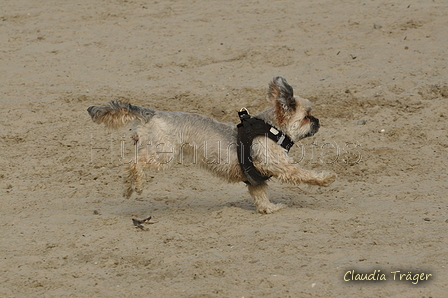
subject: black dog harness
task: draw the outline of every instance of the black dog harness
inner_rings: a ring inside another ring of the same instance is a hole
[[[254,166],[251,155],[251,148],[253,140],[256,136],[263,135],[271,139],[288,151],[292,147],[294,143],[287,135],[260,119],[256,118],[252,118],[244,107],[238,114],[241,121],[237,126],[238,133],[237,138],[239,148],[237,149],[238,159],[242,170],[247,179],[244,183],[254,186],[258,185],[271,177],[262,175]]]

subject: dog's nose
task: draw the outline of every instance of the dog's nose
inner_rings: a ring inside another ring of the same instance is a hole
[[[313,125],[317,128],[321,127],[320,126],[319,119],[316,118],[312,116],[308,116],[309,119]]]

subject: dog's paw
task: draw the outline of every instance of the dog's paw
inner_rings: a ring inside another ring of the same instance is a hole
[[[125,189],[123,193],[123,197],[126,199],[129,199],[131,196],[133,192],[133,189],[131,188],[127,188],[129,189]]]
[[[286,207],[286,205],[282,204],[274,204],[270,203],[262,206],[258,206],[257,209],[257,211],[262,214],[270,214],[275,212]]]
[[[337,177],[336,173],[330,172],[322,172],[321,174],[322,178],[321,183],[322,186],[328,186],[333,183],[336,179]]]

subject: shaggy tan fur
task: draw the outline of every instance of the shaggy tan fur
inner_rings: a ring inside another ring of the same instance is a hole
[[[206,116],[192,113],[163,111],[140,107],[118,101],[111,101],[108,105],[92,106],[87,109],[94,123],[103,123],[108,127],[117,128],[133,121],[133,139],[138,149],[134,162],[126,165],[127,171],[124,181],[125,186],[124,197],[129,198],[134,191],[138,194],[142,194],[144,177],[144,169],[162,170],[167,168],[174,163],[182,163],[185,158],[190,158],[195,163],[214,174],[232,183],[246,181],[245,177],[238,162],[237,151],[237,132],[236,125],[219,122]],[[316,133],[319,128],[319,121],[311,115],[311,104],[308,100],[293,95],[293,90],[283,77],[276,77],[269,83],[268,96],[273,102],[273,107],[253,116],[261,119],[285,133],[295,142]],[[285,182],[296,185],[303,183],[314,185],[325,186],[333,182],[336,178],[336,174],[327,172],[319,173],[305,170],[297,166],[283,148],[270,139],[261,136],[254,139],[252,150],[252,157],[255,167],[263,174],[277,178]],[[277,211],[284,206],[270,203],[267,194],[267,183],[254,186],[248,185],[249,192],[253,198],[258,212],[265,214]]]

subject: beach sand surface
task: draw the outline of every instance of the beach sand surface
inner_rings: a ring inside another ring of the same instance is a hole
[[[244,1],[94,0],[62,1],[0,0],[0,297],[417,297],[444,297],[448,289],[448,172],[448,17],[448,5],[445,0],[373,1]],[[291,148],[291,154],[303,169],[337,172],[338,178],[330,187],[296,186],[270,181],[270,200],[288,207],[270,215],[258,214],[244,184],[226,184],[186,161],[160,173],[148,173],[144,193],[127,200],[122,197],[123,162],[132,155],[128,128],[111,132],[91,121],[86,108],[116,99],[155,109],[200,113],[224,122],[238,123],[237,111],[244,106],[254,115],[272,105],[265,99],[268,82],[277,74],[285,77],[298,95],[313,101],[313,115],[320,119],[321,131]],[[352,281],[352,272],[384,274],[386,281]],[[132,219],[150,217],[153,224],[144,224],[144,231],[133,226]],[[420,273],[431,274],[427,280],[405,280]],[[392,272],[404,274],[402,282]]]

